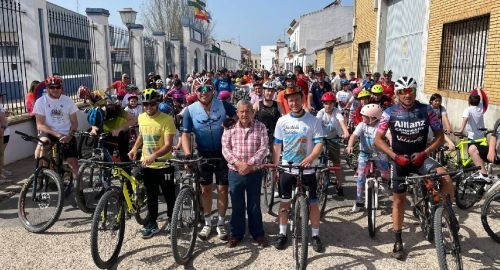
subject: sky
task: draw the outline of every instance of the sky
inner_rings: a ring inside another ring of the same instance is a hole
[[[265,45],[274,45],[278,39],[289,41],[286,32],[290,23],[294,18],[298,18],[302,15],[323,8],[332,2],[332,0],[252,0],[248,1],[236,0],[206,0],[207,5],[207,9],[211,14],[212,20],[211,22],[214,26],[213,34],[214,38],[221,40],[233,39],[242,46],[251,49],[253,53],[260,53],[260,46]],[[50,2],[68,9],[84,14],[86,8],[104,8],[110,11],[109,23],[118,26],[123,26],[118,10],[126,7],[130,7],[139,12],[136,23],[141,23],[141,7],[146,0],[104,0],[48,0]],[[343,0],[342,5],[347,6],[351,6],[354,0]]]

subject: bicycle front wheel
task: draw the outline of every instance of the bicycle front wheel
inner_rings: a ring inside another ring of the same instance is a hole
[[[320,218],[324,217],[325,213],[328,196],[329,181],[328,177],[329,177],[327,173],[321,173],[318,178],[317,185],[317,193],[319,205],[320,213]]]
[[[482,191],[484,188],[484,184],[475,183],[473,178],[474,172],[466,172],[459,177],[456,182],[455,193],[456,202],[457,206],[461,209],[467,209],[471,207],[481,200],[482,195]]]
[[[492,239],[498,243],[500,243],[500,190],[498,190],[489,197],[485,202],[482,208],[481,214],[481,218],[482,224],[485,230]]]
[[[102,197],[96,207],[93,217],[91,229],[91,254],[94,262],[99,268],[104,269],[110,268],[117,262],[123,241],[125,228],[125,212],[126,210],[121,190],[115,189],[109,189]]]
[[[58,219],[61,213],[63,206],[63,200],[61,180],[57,174],[51,170],[47,169],[42,169],[38,174],[35,182],[35,174],[30,176],[26,184],[22,187],[18,202],[18,217],[25,229],[31,232],[38,233],[44,232],[52,226]],[[35,190],[35,196],[33,196],[34,192]]]
[[[136,193],[140,195],[135,198],[137,200],[136,202],[137,210],[134,216],[139,225],[146,225],[149,221],[149,214],[147,204],[147,196],[145,188],[143,185],[141,185],[136,188],[140,189]]]
[[[75,190],[74,194],[76,203],[79,209],[85,213],[92,214],[95,210],[97,204],[100,198],[103,194],[105,190],[104,183],[105,179],[109,176],[109,170],[103,169],[105,168],[100,168],[91,163],[83,163],[80,167],[76,179],[75,186]]]
[[[299,269],[301,270],[306,269],[307,263],[308,241],[308,224],[309,220],[308,213],[308,207],[305,196],[299,196],[296,200],[294,209],[292,231],[293,244],[293,248],[295,263],[295,269]]]
[[[440,269],[463,269],[460,244],[458,233],[458,223],[452,224],[457,221],[453,217],[454,213],[450,205],[446,205],[445,201],[444,206],[440,206],[436,209],[434,217],[434,237],[438,260]]]
[[[181,190],[176,200],[173,211],[171,223],[171,241],[172,251],[176,263],[183,265],[186,264],[192,255],[196,241],[198,223],[199,209],[198,204],[195,198],[195,192],[190,186]]]
[[[273,195],[271,192],[272,187],[273,183],[272,174],[269,170],[265,170],[264,173],[262,188],[262,191],[264,199],[264,207],[269,207],[271,198]]]
[[[375,193],[373,180],[369,181],[367,181],[367,195],[366,193],[367,199],[367,206],[368,226],[369,236],[374,238],[376,227],[376,215],[375,198],[376,194]]]

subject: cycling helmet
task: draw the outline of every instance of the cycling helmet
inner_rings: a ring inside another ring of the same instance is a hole
[[[376,104],[368,104],[363,106],[360,112],[361,114],[362,115],[373,118],[380,119],[382,115],[383,111],[380,105]]]
[[[159,111],[167,114],[171,114],[173,111],[172,107],[169,103],[165,102],[163,102],[159,104],[158,109]]]
[[[350,84],[350,81],[346,79],[342,79],[340,82],[341,86],[345,86]]]
[[[286,89],[285,87],[284,97],[287,98],[289,96],[296,94],[301,94],[301,95],[303,94],[302,90],[298,87],[287,87]]]
[[[360,99],[362,98],[369,97],[371,96],[371,92],[366,89],[364,89],[360,91],[357,97]]]
[[[195,91],[199,90],[197,89],[204,86],[210,88],[212,91],[214,88],[213,83],[209,77],[205,75],[206,76],[196,77],[198,78],[194,79],[192,89]]]
[[[265,89],[276,89],[276,83],[274,81],[268,80],[270,81],[264,82],[263,87]]]
[[[404,77],[400,77],[395,83],[395,89],[396,91],[399,90],[410,88],[416,89],[417,87],[416,79],[415,81],[412,77],[402,76]]]
[[[77,94],[80,100],[81,99],[85,99],[90,96],[90,91],[87,86],[81,85],[78,89]]]
[[[370,71],[366,71],[365,75],[368,75],[366,76],[371,75],[372,75],[372,72]]]
[[[224,101],[228,101],[231,97],[231,92],[227,91],[221,91],[218,96],[219,100]]]
[[[61,77],[57,76],[49,76],[46,80],[46,86],[49,87],[55,85],[62,85],[62,81]]]
[[[336,97],[333,92],[327,92],[322,95],[321,100],[322,102],[327,101],[331,101],[335,102],[336,101]]]
[[[134,84],[129,84],[127,87],[127,91],[133,91],[138,90],[138,87]]]
[[[354,88],[352,92],[355,97],[358,97],[358,95],[361,91],[361,88],[357,87],[355,88]]]
[[[87,120],[90,125],[94,126],[101,127],[104,121],[105,115],[105,113],[101,108],[97,107],[93,107],[88,111]]]
[[[364,85],[363,86],[364,89],[370,90],[373,85],[373,81],[366,81]]]
[[[285,76],[285,80],[289,79],[296,80],[296,77],[294,73],[290,72],[288,72]]]
[[[155,81],[155,84],[158,85],[163,85],[163,81],[160,79],[159,79]]]
[[[255,81],[260,80],[263,80],[263,75],[261,73],[257,73],[253,75],[254,82]]]
[[[148,88],[143,91],[142,98],[143,102],[155,102],[157,101],[159,96],[156,90],[152,88]]]
[[[235,81],[236,84],[240,84],[240,83],[242,79],[240,78],[236,78]]]
[[[130,100],[132,98],[134,98],[138,100],[138,98],[137,94],[130,94],[127,99]]]
[[[186,102],[189,104],[191,104],[197,101],[197,97],[196,93],[191,93],[187,95],[186,98]]]
[[[384,76],[389,75],[387,76],[392,76],[392,70],[386,70],[388,71],[384,70],[383,73]]]
[[[378,84],[374,85],[371,89],[371,93],[376,94],[381,94],[383,93],[383,89],[381,85]]]

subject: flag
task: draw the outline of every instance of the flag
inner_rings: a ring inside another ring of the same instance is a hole
[[[208,22],[209,24],[211,18],[209,13],[205,10],[206,4],[203,0],[189,0],[188,2],[188,6],[190,6],[194,7],[194,14],[196,19],[204,20]]]

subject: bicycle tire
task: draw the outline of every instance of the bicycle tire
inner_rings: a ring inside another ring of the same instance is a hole
[[[425,211],[426,215],[422,217],[421,218],[421,223],[420,221],[421,228],[424,234],[425,239],[431,243],[433,243],[435,239],[434,240],[435,234],[434,223],[433,216],[434,218],[433,209],[433,204],[428,198],[424,200],[424,207],[423,211]]]
[[[95,166],[91,163],[83,163],[79,168],[77,176],[75,180],[75,192],[74,190],[75,201],[78,208],[85,213],[90,214],[94,213],[96,207],[98,202],[98,197],[103,192],[103,188],[102,183],[104,175],[100,174],[102,169]],[[96,190],[100,187],[99,191]],[[97,176],[97,179],[94,178]]]
[[[484,184],[474,183],[473,179],[471,179],[474,172],[465,172],[464,174],[457,178],[456,182],[455,193],[455,197],[456,205],[461,209],[465,210],[470,208],[480,201],[482,197],[483,192],[482,194],[481,190],[484,190]]]
[[[367,192],[366,196],[368,197],[367,202],[367,208],[368,226],[369,236],[373,238],[375,236],[376,226],[376,219],[375,198],[375,194],[374,190],[373,181],[369,181],[368,184]]]
[[[308,207],[305,196],[299,196],[295,203],[293,219],[292,235],[293,239],[293,249],[296,269],[305,270],[307,265],[308,239],[308,224],[309,220],[308,213]]]
[[[268,214],[272,214],[273,213],[272,209],[274,205],[274,196],[277,184],[274,180],[272,176],[271,177],[271,188],[270,195],[271,193],[270,201],[268,207]]]
[[[92,152],[96,143],[96,138],[92,137],[85,136],[81,136],[78,140],[77,148],[78,158],[81,159],[87,159],[91,157],[92,156]]]
[[[62,182],[58,174],[51,170],[47,169],[42,169],[38,174],[37,184],[38,186],[36,196],[38,201],[34,201],[31,196],[32,194],[35,174],[31,175],[25,185],[22,187],[18,201],[18,216],[23,226],[27,231],[35,233],[41,233],[53,226],[61,214],[64,203],[64,199],[62,189]],[[32,217],[38,216],[44,212],[43,209],[47,209],[52,205],[56,206],[52,214],[49,210],[46,218],[41,220],[35,225],[35,221]],[[28,211],[30,202],[34,203],[33,212],[37,212],[39,215],[33,214],[33,215]],[[54,198],[52,201],[51,197]]]
[[[446,207],[446,202],[443,203],[445,204],[440,206],[435,210],[434,221],[434,231],[435,245],[440,269],[463,269],[458,232],[458,230],[453,228],[451,215],[455,215],[451,209],[451,205]],[[445,238],[449,237],[451,241],[449,244],[445,243]],[[456,264],[450,267],[449,268],[449,264]]]
[[[272,177],[269,177],[270,173],[269,174],[268,170],[264,170],[264,175],[263,179],[264,179],[262,186],[262,190],[264,199],[264,204],[267,208],[269,206],[270,198],[269,199],[270,193],[270,191],[272,183]],[[271,196],[273,196],[272,194]]]
[[[318,183],[317,191],[317,195],[320,209],[320,218],[324,217],[325,213],[328,196],[329,181],[328,181],[327,177],[327,173],[322,173],[318,178],[317,184]]]
[[[135,201],[136,205],[138,208],[135,214],[134,213],[134,217],[138,224],[142,225],[146,225],[149,221],[149,214],[147,204],[147,196],[145,188],[142,184],[139,188],[139,186],[136,188],[141,189],[137,192],[140,194],[139,199],[140,201]]]
[[[191,259],[195,245],[198,231],[197,229],[199,222],[198,218],[200,210],[196,199],[194,190],[190,187],[186,187],[180,191],[175,203],[172,216],[171,233],[171,241],[172,253],[177,264],[184,265]],[[185,227],[188,227],[187,234],[189,243],[185,249],[185,252],[181,254],[179,242],[180,238],[182,238],[182,233],[180,229]],[[188,204],[192,208],[190,211],[190,216],[185,220],[182,215],[184,208],[186,205],[186,200],[190,200]]]
[[[97,267],[104,269],[110,268],[116,264],[120,252],[124,237],[125,225],[125,215],[126,209],[121,191],[118,189],[110,189],[104,193],[96,207],[93,217],[91,229],[91,252],[92,258]],[[108,226],[112,235],[116,235],[116,231],[118,231],[117,235],[118,237],[111,254],[108,258],[103,259],[103,253],[111,250],[104,247],[103,252],[98,251],[100,246],[98,237],[104,232],[108,230]],[[108,202],[112,202],[114,199],[117,210],[116,208],[116,217],[111,217],[108,224],[109,211],[110,211],[112,205],[108,205]]]
[[[499,203],[499,205],[494,208],[497,208],[497,214],[499,210],[500,212],[500,190],[497,190],[491,195],[487,198],[482,207],[481,216],[481,221],[484,228],[487,233],[492,239],[498,243],[500,243],[500,226],[499,228],[497,224],[498,229],[492,229],[491,225],[495,221],[498,225],[500,222],[500,220],[493,221],[490,217],[489,219],[488,214],[492,209],[493,208],[492,203]]]

